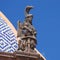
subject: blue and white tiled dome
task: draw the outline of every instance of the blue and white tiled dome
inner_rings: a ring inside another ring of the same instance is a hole
[[[0,17],[0,52],[12,52],[12,53],[17,50],[18,46],[15,35],[14,34],[11,29],[5,21]]]

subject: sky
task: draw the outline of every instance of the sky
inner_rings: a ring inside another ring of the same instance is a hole
[[[4,14],[10,21],[14,26],[16,29],[17,31],[17,21],[20,20],[23,24],[25,17],[25,15],[24,10],[27,5],[30,5],[34,7],[35,8],[31,10],[30,13],[33,14],[34,18],[33,16],[33,22],[32,20],[33,24],[33,25],[37,31],[37,43],[38,43],[36,47],[38,51],[42,53],[43,56],[45,56],[46,60],[60,60],[60,1],[58,0],[0,0],[0,12],[1,10]]]

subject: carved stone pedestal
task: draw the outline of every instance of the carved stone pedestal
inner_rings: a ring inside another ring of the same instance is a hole
[[[40,55],[36,53],[34,53],[22,52],[17,51],[16,53],[15,51],[16,55],[16,60],[21,60],[19,59],[24,60],[39,60],[40,59]]]
[[[18,52],[10,53],[0,52],[0,60],[44,60],[42,57],[41,58],[39,54],[32,53],[22,52],[16,51]]]
[[[0,60],[16,60],[16,57],[14,53],[10,53],[0,52]]]

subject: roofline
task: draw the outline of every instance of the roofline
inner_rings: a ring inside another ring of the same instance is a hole
[[[15,28],[7,17],[0,11],[0,15],[8,25],[9,27],[10,25],[10,27],[14,33],[16,37],[16,34],[17,36],[16,29]]]
[[[35,48],[35,50],[36,50],[39,55],[40,53],[40,57],[41,57],[45,60],[47,59]]]

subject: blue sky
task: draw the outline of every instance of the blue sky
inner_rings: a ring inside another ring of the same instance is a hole
[[[37,49],[45,56],[47,60],[60,60],[60,1],[58,0],[0,0],[0,9],[6,16],[11,22],[17,30],[17,22],[19,19],[22,23],[23,22],[25,18],[24,11],[24,10],[27,5],[31,5],[34,6],[34,10],[33,8],[30,12],[31,13],[34,15],[33,22],[33,26],[36,28],[37,32],[37,40],[38,44],[37,45]]]

